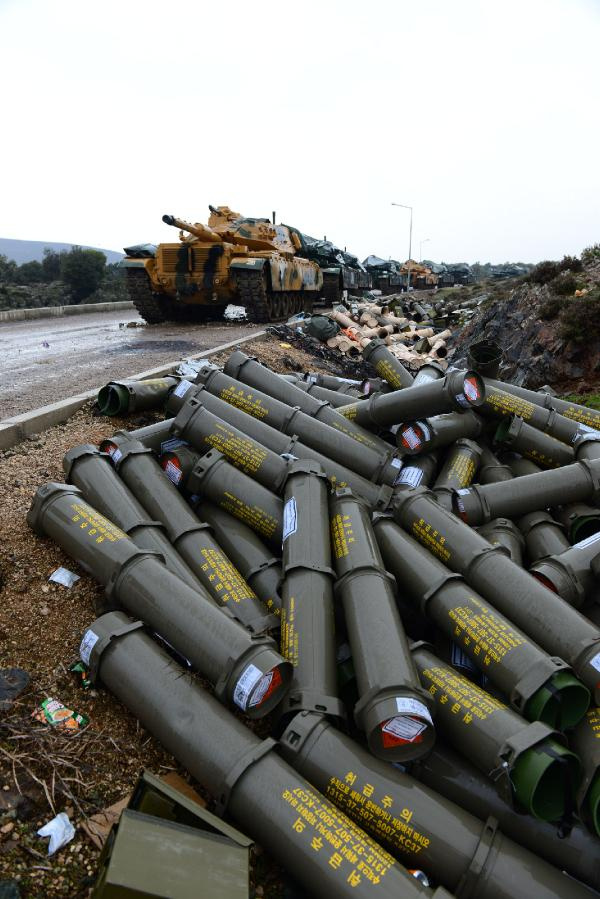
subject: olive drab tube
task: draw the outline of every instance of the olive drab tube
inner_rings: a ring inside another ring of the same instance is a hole
[[[376,515],[374,522],[375,535],[385,563],[396,579],[402,592],[417,604],[422,614],[433,622],[448,636],[509,700],[513,708],[529,720],[541,720],[548,725],[561,729],[564,724],[573,723],[571,718],[563,718],[563,710],[569,705],[582,705],[582,715],[589,701],[589,693],[571,674],[565,662],[546,653],[505,617],[466,584],[461,577],[449,571],[446,566],[406,533],[388,515]]]
[[[205,452],[213,448],[219,451],[237,468],[249,475],[259,483],[276,493],[281,493],[287,476],[288,464],[281,456],[260,444],[232,425],[220,419],[203,406],[201,399],[195,395],[185,403],[175,419],[172,428],[172,434],[184,440],[200,451]]]
[[[63,460],[66,481],[81,489],[84,496],[100,513],[114,522],[139,548],[160,553],[169,569],[189,585],[196,588],[200,585],[198,579],[171,544],[161,523],[150,519],[146,511],[114,471],[107,454],[103,454],[92,445],[85,444],[68,451]]]
[[[569,548],[570,544],[564,532],[564,527],[547,512],[543,511],[528,513],[516,522],[525,540],[527,557],[531,564],[547,556],[558,554]]]
[[[519,899],[526,896],[541,899],[573,899],[590,895],[587,890],[501,833],[493,820],[483,821],[421,784],[409,775],[374,757],[318,714],[299,713],[291,722],[280,739],[280,750],[285,760],[350,817],[362,826],[407,867],[422,869],[430,877],[458,895],[464,895],[464,882],[469,882],[470,895],[479,899]]]
[[[439,363],[433,362],[429,362],[420,367],[414,378],[412,386],[419,386],[424,383],[440,379],[445,376],[445,371]]]
[[[256,634],[278,627],[278,618],[270,614],[212,536],[209,525],[200,521],[161,468],[151,452],[136,440],[123,445],[113,453],[112,460],[121,478],[148,513],[163,524],[172,544],[217,604],[226,606],[234,617]]]
[[[359,380],[340,377],[319,372],[307,372],[304,377],[307,382],[315,383],[330,390],[338,391],[343,388],[355,390],[360,394],[362,382]]]
[[[386,571],[375,538],[367,508],[346,489],[336,491],[330,502],[332,552],[338,580],[335,590],[342,602],[356,676],[359,698],[354,710],[354,717],[359,728],[365,732],[370,750],[378,757],[389,760],[404,761],[416,758],[428,751],[436,738],[430,711],[433,704],[426,692],[420,687],[396,603],[393,581]]]
[[[581,424],[562,415],[553,408],[546,408],[542,406],[517,397],[501,389],[489,385],[486,379],[486,398],[481,410],[481,414],[498,418],[517,416],[529,425],[568,445],[573,445],[577,437],[583,433]]]
[[[594,707],[588,710],[587,714],[570,736],[570,742],[574,752],[578,753],[583,765],[583,776],[577,797],[579,814],[586,825],[600,837],[600,708]]]
[[[269,611],[279,614],[282,602],[280,592],[282,573],[280,562],[252,529],[229,513],[210,502],[198,500],[191,503],[200,519],[210,525],[218,543]]]
[[[600,429],[600,412],[592,408],[576,404],[542,392],[537,392],[512,384],[485,377],[486,386],[491,386],[546,408],[555,409],[565,417],[581,423],[593,429]]]
[[[483,340],[470,345],[467,352],[467,364],[469,368],[476,371],[483,376],[493,378],[497,377],[503,356],[502,348],[497,344],[491,341],[487,341]]]
[[[37,535],[50,537],[105,586],[109,600],[116,600],[131,614],[140,618],[215,685],[216,693],[222,701],[234,704],[251,717],[259,717],[269,712],[281,701],[289,683],[292,668],[279,654],[272,639],[265,636],[254,636],[217,606],[201,585],[196,592],[168,570],[157,555],[138,549],[126,535],[85,501],[77,489],[64,484],[51,483],[38,489],[27,517],[28,522]]]
[[[558,734],[540,721],[528,723],[505,705],[439,659],[422,644],[415,644],[412,652],[423,687],[431,692],[436,704],[436,721],[441,735],[495,782],[500,794],[537,818],[549,821],[559,820],[572,804],[574,792],[580,780],[580,763],[577,757],[557,741]]]
[[[214,395],[202,387],[197,387],[195,393],[189,395],[201,401],[202,405],[219,418],[229,423],[261,445],[286,458],[295,457],[309,459],[319,462],[333,485],[349,486],[369,502],[373,508],[387,506],[391,495],[390,489],[385,486],[378,486],[350,469],[297,440],[295,436],[290,437],[253,416]],[[398,459],[395,464],[400,464]]]
[[[282,538],[282,524],[283,504],[280,498],[250,477],[227,462],[223,454],[212,449],[204,455],[199,457],[185,484],[186,488],[190,493],[199,494],[247,524],[260,535],[278,546]]]
[[[101,442],[100,447],[101,451],[109,453],[120,444],[121,441],[128,440],[138,440],[156,453],[160,452],[164,442],[169,440],[171,436],[170,431],[172,423],[172,419],[167,419],[145,427],[129,431],[125,430],[117,430],[112,437]]]
[[[482,451],[478,476],[478,481],[482,485],[512,480],[514,476],[509,467],[501,462],[486,445],[480,447]]]
[[[454,443],[447,452],[445,461],[434,483],[434,491],[449,491],[469,486],[475,478],[478,470],[481,453],[481,448],[474,442],[466,438],[461,438]]]
[[[525,547],[525,541],[518,527],[511,520],[504,518],[496,518],[482,526],[477,530],[494,546],[503,547],[512,561],[519,566],[523,566],[523,554]]]
[[[514,477],[520,477],[531,474],[542,472],[542,469],[531,460],[511,453],[502,454],[506,464],[512,473]]]
[[[396,521],[452,570],[462,574],[467,583],[547,652],[564,660],[571,666],[580,681],[592,691],[597,701],[600,696],[600,631],[557,595],[545,587],[457,517],[442,508],[430,493],[421,487],[408,491],[400,491],[395,495],[394,514]],[[563,714],[573,714],[572,727],[585,712],[574,705]],[[513,485],[509,482],[502,487],[509,490]],[[488,485],[487,489],[499,485]]]
[[[587,601],[600,599],[600,586],[591,568],[592,561],[600,555],[600,532],[575,544],[557,555],[548,556],[535,562],[530,569],[531,574],[545,585],[558,594],[568,603],[578,609]]]
[[[438,465],[437,455],[434,453],[429,453],[412,458],[406,460],[400,472],[396,482],[396,488],[405,487],[430,486],[433,482]]]
[[[97,401],[101,414],[112,416],[127,414],[154,409],[159,409],[163,406],[170,392],[175,388],[179,381],[178,377],[167,376],[167,377],[142,380],[126,380],[118,382],[110,382],[99,390]]]
[[[516,519],[530,512],[557,506],[561,504],[596,498],[600,492],[600,460],[578,462],[556,469],[521,475],[506,483],[493,483],[461,489],[454,497],[454,510],[469,525],[476,526],[498,517]],[[509,467],[513,470],[516,463],[509,461]]]
[[[592,536],[600,531],[600,508],[590,506],[584,503],[571,503],[552,510],[559,522],[564,525],[570,540],[573,544]]]
[[[475,372],[458,372],[454,371],[441,379],[425,383],[417,387],[385,394],[375,395],[366,400],[358,401],[340,409],[341,414],[363,426],[374,428],[387,428],[411,420],[415,420],[422,416],[427,416],[477,407],[484,403],[484,380]]]
[[[345,717],[344,707],[337,695],[337,680],[333,590],[334,572],[331,566],[328,507],[328,485],[326,477],[320,466],[314,462],[299,460],[291,464],[284,494],[283,569],[281,627],[281,653],[293,667],[291,687],[281,708],[284,713],[311,710],[341,718]]]
[[[574,446],[577,460],[581,461],[585,459],[590,460],[600,459],[600,433],[595,432],[591,433],[582,433],[576,440]]]
[[[297,381],[294,385],[299,389],[322,401],[329,403],[332,407],[336,408],[346,405],[349,401],[347,396],[335,390],[331,390],[323,387],[317,384],[304,381]]]
[[[281,380],[274,373],[254,359],[237,350],[231,354],[224,368],[225,375],[229,376],[241,387],[250,387],[255,391],[271,397],[291,408],[297,407],[304,413],[330,426],[366,447],[382,451],[387,448],[385,442],[376,437],[353,421],[349,421],[330,405],[303,392],[293,385]]]
[[[102,683],[133,713],[143,726],[215,797],[218,803],[245,832],[267,849],[298,881],[311,896],[329,899],[333,896],[351,899],[416,899],[452,899],[442,887],[433,893],[421,885],[385,850],[341,812],[275,752],[273,739],[262,741],[193,680],[144,632],[140,625],[118,612],[98,618],[83,636],[81,651]]]
[[[433,417],[429,419],[404,422],[396,431],[396,440],[399,447],[405,453],[409,455],[415,455],[448,446],[460,438],[467,438],[478,437],[481,433],[483,426],[483,421],[478,415],[469,409],[462,412],[453,412]]]
[[[570,464],[575,461],[575,454],[572,448],[530,425],[526,424],[522,419],[515,416],[509,416],[501,421],[496,431],[494,439],[496,444],[506,447],[531,459],[542,468],[550,469]]]
[[[209,392],[276,429],[291,436],[296,436],[309,446],[348,467],[367,478],[393,485],[401,463],[395,458],[392,447],[383,441],[384,449],[360,443],[348,432],[338,429],[332,435],[332,428],[315,414],[310,415],[297,408],[292,408],[280,401],[245,385],[215,369],[201,371],[199,376]],[[294,387],[284,382],[280,382],[287,387]],[[342,424],[346,419],[340,414]],[[300,391],[300,396],[307,396]]]
[[[600,889],[600,857],[597,839],[580,824],[576,823],[566,829],[548,822],[544,822],[515,810],[499,796],[493,784],[470,763],[448,747],[438,743],[428,755],[411,766],[411,774],[434,791],[484,822],[490,816],[496,819],[503,833],[509,834],[515,843],[593,888]],[[581,889],[579,885],[568,879],[559,879],[557,897],[569,896],[568,889]],[[522,893],[523,896],[536,897],[537,886],[533,883],[531,888]],[[516,890],[513,894],[515,898],[522,894]]]
[[[396,356],[392,353],[381,339],[376,339],[370,341],[363,349],[363,359],[372,365],[380,377],[384,378],[393,390],[412,387],[414,378]]]

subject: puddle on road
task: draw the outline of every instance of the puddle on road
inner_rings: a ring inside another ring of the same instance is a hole
[[[190,341],[177,340],[173,341],[165,340],[144,340],[142,341],[134,341],[127,343],[120,343],[116,346],[112,347],[108,347],[103,350],[104,354],[118,355],[130,352],[158,352],[191,353],[197,350],[197,344]]]

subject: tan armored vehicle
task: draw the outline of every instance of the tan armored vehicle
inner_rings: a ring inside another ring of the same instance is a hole
[[[204,320],[221,316],[229,303],[245,306],[250,321],[261,322],[280,320],[302,310],[310,311],[313,301],[320,296],[323,280],[318,264],[296,255],[303,249],[302,234],[290,226],[273,224],[267,219],[246,218],[228,208],[210,206],[209,224],[190,223],[170,215],[163,215],[163,221],[180,229],[179,242],[125,248],[126,257],[122,264],[125,269],[129,294],[140,314],[150,323],[179,319]]]

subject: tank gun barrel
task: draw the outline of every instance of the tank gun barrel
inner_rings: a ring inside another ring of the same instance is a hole
[[[162,221],[167,224],[178,228],[206,241],[216,243],[220,242],[224,239],[211,228],[205,225],[198,223],[192,224],[173,215],[166,214],[162,216]]]

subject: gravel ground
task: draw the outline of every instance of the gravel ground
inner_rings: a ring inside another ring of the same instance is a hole
[[[96,313],[66,318],[53,318],[0,324],[0,356],[3,362],[0,372],[0,419],[20,414],[77,393],[98,387],[112,379],[126,377],[171,361],[187,357],[261,330],[262,326],[231,321],[202,324],[171,323],[149,326],[133,311]]]
[[[95,417],[89,403],[67,422],[0,454],[0,542],[3,552],[0,563],[0,643],[3,647],[1,667],[20,666],[32,676],[28,689],[0,719],[0,878],[18,879],[22,897],[87,897],[97,868],[98,852],[80,828],[84,819],[127,795],[144,767],[159,773],[174,769],[186,774],[124,707],[103,689],[84,691],[67,668],[76,659],[80,635],[95,617],[94,604],[102,598],[102,589],[80,570],[81,579],[70,589],[48,582],[49,575],[60,565],[76,571],[78,566],[49,540],[33,537],[25,517],[37,487],[50,480],[63,481],[62,458],[67,449],[84,442],[96,443],[120,427],[132,428],[150,423],[154,418],[140,416],[124,420]],[[31,721],[31,713],[41,698],[57,698],[67,706],[90,717],[90,726],[78,735],[68,735]],[[280,372],[317,367],[313,358],[299,349],[283,347],[275,338],[248,343],[245,350]],[[69,813],[77,830],[74,841],[48,859],[45,841],[35,836],[37,828],[64,809]],[[260,848],[252,857],[254,895],[276,899],[282,895],[282,872]],[[146,356],[137,360],[137,368],[148,368]],[[76,778],[61,785],[61,777]]]

